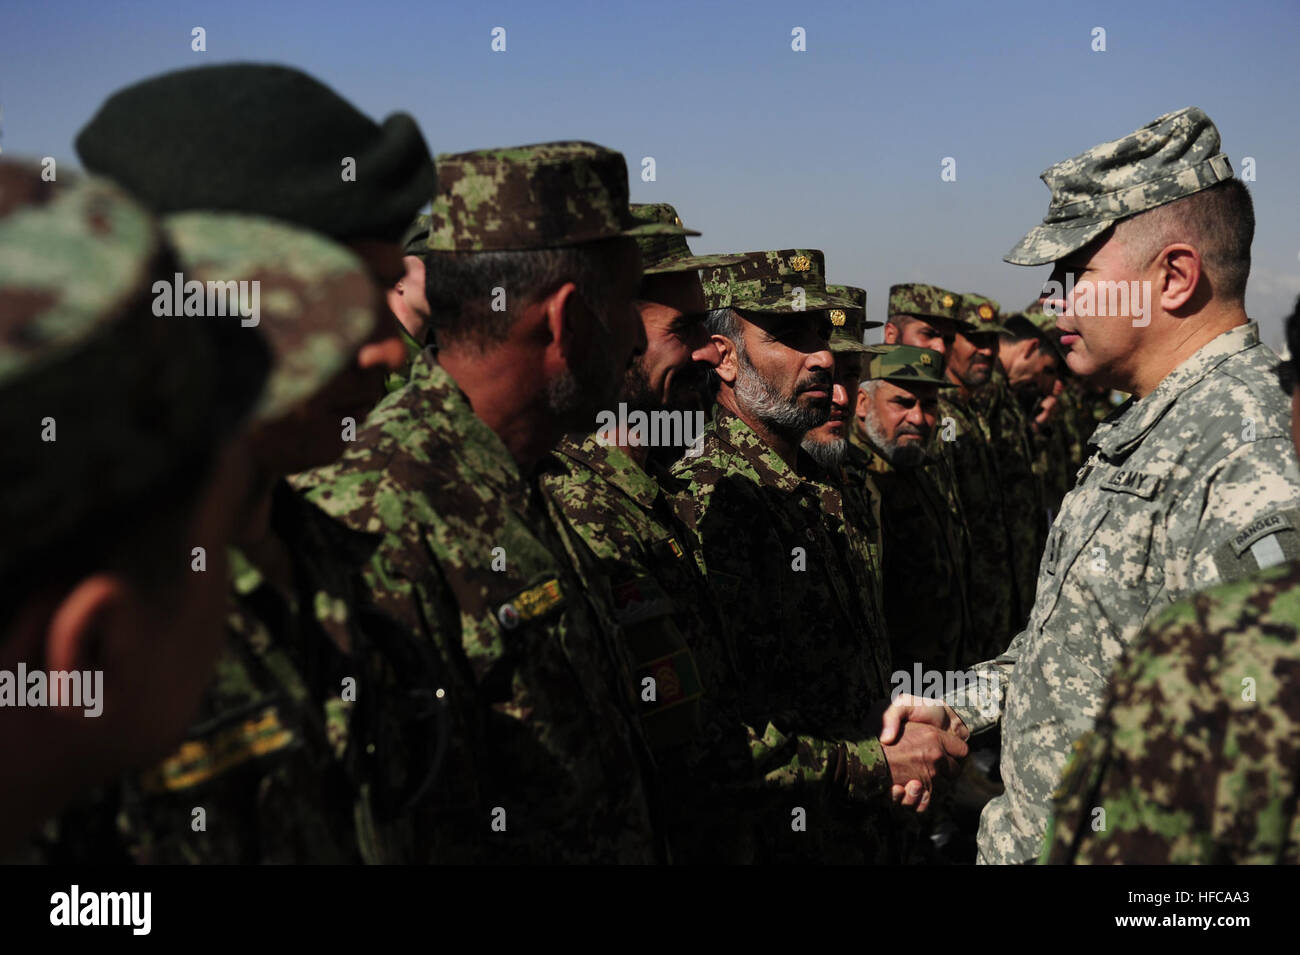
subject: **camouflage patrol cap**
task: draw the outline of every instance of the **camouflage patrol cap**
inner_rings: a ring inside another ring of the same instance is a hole
[[[680,233],[661,235],[648,235],[637,238],[637,242],[641,257],[643,274],[657,274],[695,271],[701,269],[735,264],[743,260],[743,255],[693,255],[685,239],[686,236],[697,236],[702,233],[692,230],[686,230]],[[631,204],[630,209],[633,218],[639,222],[648,223],[663,223],[682,227],[682,222],[672,205],[665,203]]]
[[[421,213],[408,227],[401,239],[402,250],[404,255],[419,255],[428,249],[428,236],[430,225],[430,215]]]
[[[1008,331],[999,320],[999,303],[995,300],[973,293],[967,293],[960,296],[957,313],[959,321],[967,326],[961,330],[967,334],[979,334],[989,332],[1004,333]]]
[[[939,287],[921,283],[905,283],[892,286],[890,290],[889,305],[889,315],[903,315],[938,318],[959,321],[958,312],[961,295]]]
[[[428,248],[433,251],[463,252],[512,251],[554,248],[611,238],[688,234],[682,226],[663,222],[637,222],[629,212],[627,166],[622,154],[591,142],[555,142],[437,156],[438,181],[432,204]]]
[[[234,351],[205,321],[156,317],[157,281],[170,282],[177,264],[152,217],[116,186],[95,178],[74,178],[56,185],[42,181],[38,168],[0,160],[0,432],[7,437],[0,445],[0,576],[10,573],[25,556],[57,543],[92,518],[162,487],[185,461],[198,460],[235,426],[253,403],[265,375],[267,353],[259,337],[244,330],[234,339],[248,347]]]
[[[1056,316],[1045,312],[1042,299],[1036,299],[1023,310],[1003,317],[1003,325],[1014,334],[1023,332],[1035,335],[1049,345],[1058,357],[1058,366],[1065,367],[1067,349],[1063,348],[1060,342],[1061,333],[1056,327]]]
[[[875,322],[869,323],[865,322],[866,293],[864,289],[841,285],[826,285],[827,293],[854,302],[854,308],[830,309],[830,318],[832,329],[829,342],[832,353],[849,352],[863,354],[869,353],[871,349],[862,341],[866,327],[878,327],[883,323]]]
[[[931,349],[908,345],[894,344],[873,348],[873,355],[864,374],[864,379],[883,380],[905,385],[928,384],[940,387],[956,387],[944,377],[944,359],[941,354]]]
[[[258,314],[256,327],[272,349],[274,367],[253,417],[262,422],[276,419],[319,390],[350,363],[358,347],[373,333],[377,319],[377,293],[364,262],[347,248],[320,235],[274,220],[232,213],[182,213],[164,218],[166,237],[176,251],[185,279],[206,283],[247,282],[257,290]],[[216,316],[203,320],[224,321]]]
[[[824,256],[819,249],[786,249],[743,253],[741,261],[733,265],[706,270],[702,278],[707,307],[711,309],[729,308],[759,312],[784,313],[852,308],[854,303],[850,299],[832,295],[826,290]]]
[[[1117,221],[1192,194],[1234,176],[1228,158],[1220,150],[1219,130],[1200,108],[1190,107],[1163,115],[1123,138],[1103,143],[1047,169],[1039,175],[1052,192],[1049,207],[1042,224],[1031,229],[1003,259],[1011,264],[1031,266],[1051,263],[1087,245]]]

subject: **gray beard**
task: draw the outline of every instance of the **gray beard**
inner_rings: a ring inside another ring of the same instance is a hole
[[[800,407],[796,399],[783,396],[761,377],[745,355],[740,353],[734,392],[738,404],[772,430],[802,433],[827,422],[830,412],[829,406],[823,409]]]
[[[905,444],[888,440],[869,413],[863,421],[864,430],[871,443],[891,465],[902,470],[909,470],[920,466],[928,460],[929,456],[922,442],[909,442]]]
[[[802,442],[801,447],[822,469],[833,472],[838,471],[846,455],[848,442],[842,438],[819,441],[810,436]]]

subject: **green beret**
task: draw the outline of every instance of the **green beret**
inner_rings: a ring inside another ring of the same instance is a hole
[[[889,315],[904,315],[945,319],[958,321],[957,313],[961,295],[945,289],[922,283],[905,283],[892,286],[890,290],[889,305]]]
[[[702,279],[708,309],[729,308],[759,312],[784,313],[852,308],[852,299],[832,295],[826,290],[824,256],[819,249],[786,249],[743,253],[741,261],[733,265],[706,270]]]
[[[693,255],[686,241],[686,236],[699,236],[699,231],[687,230],[681,233],[648,235],[637,238],[637,242],[641,257],[643,274],[678,273],[734,264],[744,260],[742,255]],[[638,222],[668,224],[682,227],[682,222],[672,205],[665,203],[631,204],[630,209],[633,218]]]
[[[1221,152],[1219,131],[1200,108],[1190,107],[1164,114],[1127,136],[1101,144],[1056,164],[1039,175],[1051,192],[1049,207],[1041,225],[1032,228],[1003,259],[1013,264],[1031,266],[1052,263],[1087,245],[1117,221],[1198,192],[1234,176],[1227,156]]]
[[[8,574],[23,556],[60,541],[93,516],[141,498],[168,481],[182,462],[199,458],[231,432],[253,404],[264,379],[269,356],[260,334],[233,321],[157,317],[156,285],[169,282],[178,263],[149,213],[108,181],[78,178],[55,186],[41,182],[37,168],[0,160],[0,401],[0,476],[1,574]]]
[[[438,184],[433,197],[428,247],[432,251],[459,252],[510,251],[556,248],[611,238],[688,234],[682,226],[663,222],[638,222],[629,211],[627,166],[622,153],[588,142],[555,142],[437,156]]]
[[[873,349],[874,355],[864,373],[864,379],[884,380],[903,385],[929,384],[941,387],[956,387],[944,377],[944,359],[941,354],[931,349],[908,345],[895,344],[882,346]]]
[[[280,218],[336,238],[397,239],[434,188],[435,174],[429,151],[412,117],[398,112],[379,125],[317,80],[293,68],[242,63],[182,69],[148,79],[114,93],[76,137],[76,150],[87,170],[115,180],[157,214],[216,209]],[[348,160],[355,160],[355,178],[346,177]]]

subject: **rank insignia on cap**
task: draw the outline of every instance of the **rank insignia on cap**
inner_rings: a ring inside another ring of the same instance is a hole
[[[932,364],[932,357],[928,354],[923,354],[919,356],[919,361],[923,364],[928,365]]]
[[[993,316],[992,308],[986,304],[978,307],[978,314],[980,318],[986,321],[990,320]]]
[[[811,259],[806,256],[801,255],[791,258],[791,266],[793,270],[801,272],[810,270],[811,266]]]
[[[830,311],[830,320],[832,325],[837,327],[845,325],[846,320],[846,313],[842,310],[834,309]]]
[[[682,225],[682,221],[679,216],[674,216],[674,225],[681,227]]]
[[[954,298],[950,295],[944,295],[942,301],[943,307],[947,308],[951,308],[954,304]]]

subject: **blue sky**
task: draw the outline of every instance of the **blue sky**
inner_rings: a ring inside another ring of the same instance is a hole
[[[1024,3],[706,3],[384,2],[313,4],[294,2],[57,2],[17,5],[11,0],[0,13],[0,146],[10,155],[54,156],[75,166],[74,135],[110,92],[167,69],[237,60],[286,63],[313,73],[377,119],[399,109],[414,114],[435,153],[577,137],[623,150],[630,162],[633,200],[674,202],[686,223],[705,233],[692,244],[701,252],[808,246],[825,249],[830,280],[867,287],[870,317],[880,319],[891,283],[922,280],[1021,306],[1032,298],[1048,270],[1007,266],[1000,258],[1045,212],[1049,194],[1037,174],[1054,162],[1129,132],[1166,111],[1198,104],[1215,120],[1235,169],[1254,156],[1258,225],[1247,308],[1273,344],[1300,288],[1300,2]],[[655,157],[657,181],[639,180],[643,156]],[[191,30],[206,29],[207,53],[190,51]],[[506,53],[491,52],[491,29],[506,28]],[[939,179],[943,157],[957,159],[957,181]],[[791,51],[791,29],[806,30],[807,52]],[[1106,52],[1091,51],[1093,27],[1106,29]]]

